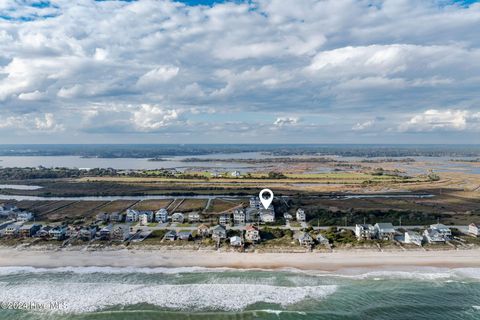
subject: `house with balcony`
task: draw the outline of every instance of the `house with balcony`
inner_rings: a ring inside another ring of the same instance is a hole
[[[299,208],[298,210],[297,208],[296,215],[296,220],[300,222],[305,222],[306,220],[306,215],[303,209]]]

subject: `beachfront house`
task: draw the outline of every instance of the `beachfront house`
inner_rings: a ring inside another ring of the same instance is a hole
[[[4,235],[9,236],[17,236],[19,232],[20,228],[22,225],[22,223],[18,222],[8,225],[5,229],[4,234]]]
[[[218,225],[212,228],[212,239],[219,241],[219,240],[226,239],[227,235],[226,234],[226,228],[222,225]]]
[[[201,224],[197,229],[197,234],[202,237],[206,237],[210,234],[208,226],[204,225],[206,224]]]
[[[123,241],[127,240],[130,236],[130,229],[128,225],[115,225],[112,231],[111,238],[112,241]]]
[[[246,223],[248,220],[247,221],[246,211],[242,209],[235,209],[233,212],[233,218],[234,224],[238,224],[242,225]]]
[[[175,212],[177,213],[173,213],[171,217],[171,221],[174,223],[183,223],[185,218],[183,213],[179,212]]]
[[[309,233],[305,232],[301,232],[298,236],[298,240],[300,245],[305,246],[312,246],[314,242],[312,237],[311,237]]]
[[[22,237],[31,237],[33,236],[40,230],[41,226],[42,225],[36,224],[25,224],[21,226],[19,230],[19,235]]]
[[[198,212],[192,212],[188,213],[188,221],[191,223],[195,223],[200,221],[200,213]]]
[[[181,231],[179,232],[178,232],[177,236],[179,240],[183,240],[188,241],[192,239],[192,233],[189,231]]]
[[[468,228],[468,234],[472,236],[477,237],[480,235],[480,226],[474,223],[471,223]]]
[[[444,240],[448,240],[451,238],[452,234],[450,229],[446,226],[440,223],[436,223],[438,224],[434,224],[430,225],[430,229],[436,230],[439,233],[446,239]]]
[[[47,225],[40,228],[40,229],[35,236],[37,236],[41,238],[46,238],[50,237],[50,231],[52,228],[52,227]]]
[[[224,213],[219,216],[219,224],[222,225],[226,225],[230,224],[231,219],[231,215],[228,213]]]
[[[127,209],[126,214],[126,216],[125,220],[127,223],[136,222],[138,221],[140,212],[138,210],[132,209]]]
[[[296,220],[300,222],[305,222],[306,220],[306,215],[303,209],[299,208],[298,210],[297,208],[296,215]]]
[[[367,240],[371,240],[375,235],[375,231],[374,227],[370,224],[356,224],[355,229],[355,234],[358,241]]]
[[[95,237],[97,230],[97,226],[93,225],[91,226],[85,226],[81,228],[78,232],[78,238],[79,238],[83,241],[89,241],[95,238]]]
[[[99,234],[99,238],[102,240],[110,240],[111,238],[112,231],[113,229],[113,225],[111,224],[107,226],[106,226],[101,229],[100,228]]]
[[[321,245],[329,245],[329,240],[323,235],[319,233],[316,237],[316,242]]]
[[[164,239],[164,240],[171,241],[175,241],[177,237],[176,231],[172,230],[170,230],[165,234]]]
[[[236,247],[242,247],[244,245],[243,240],[241,237],[237,236],[234,236],[230,238],[230,245]]]
[[[251,242],[255,243],[260,241],[260,234],[259,229],[252,225],[248,225],[245,229],[245,239]]]
[[[420,246],[422,245],[423,237],[419,234],[413,231],[409,230],[407,230],[404,235],[404,242],[407,244],[416,244],[414,245]]]
[[[66,235],[67,227],[63,225],[58,225],[60,226],[56,226],[51,229],[50,228],[49,234],[52,239],[57,240],[61,240],[65,239]]]
[[[264,209],[260,210],[260,218],[261,222],[266,223],[271,223],[275,221],[275,215],[272,206],[272,210],[270,209]]]
[[[444,234],[440,232],[436,229],[429,228],[425,230],[423,235],[426,242],[427,242],[430,244],[438,244],[445,243],[447,239],[446,238]]]
[[[155,221],[161,223],[166,223],[168,220],[168,211],[164,208],[160,208],[155,214]]]
[[[395,230],[392,224],[390,223],[376,223],[374,226],[376,238],[380,240],[384,240],[389,241],[393,240],[395,235]]]
[[[16,216],[16,220],[21,222],[25,222],[33,220],[34,214],[30,212],[24,211],[22,212],[18,212]]]

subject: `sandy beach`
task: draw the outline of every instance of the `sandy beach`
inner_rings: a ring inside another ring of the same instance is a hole
[[[21,250],[9,248],[0,248],[0,267],[11,266],[26,266],[52,268],[69,266],[76,267],[101,266],[124,267],[198,267],[257,268],[267,269],[292,268],[307,270],[332,271],[347,268],[373,268],[423,266],[454,268],[467,267],[480,267],[480,249],[461,251],[457,250],[441,251],[410,251],[402,252],[348,251],[329,253],[250,253],[199,251],[140,250],[73,251],[69,250],[58,251],[48,250]]]

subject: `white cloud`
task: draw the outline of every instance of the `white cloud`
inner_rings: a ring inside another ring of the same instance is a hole
[[[56,123],[56,121],[54,118],[53,114],[49,113],[48,113],[41,117],[36,117],[34,120],[35,125],[35,129],[41,131],[48,131],[53,132],[60,131],[64,130],[63,126]]]
[[[366,121],[361,123],[359,122],[355,124],[352,128],[352,130],[357,131],[362,131],[372,127],[375,123],[375,121],[373,120],[368,120]]]
[[[289,126],[298,124],[300,120],[298,117],[277,117],[273,124],[275,125],[273,126],[280,127]]]
[[[166,82],[178,75],[179,69],[178,67],[170,66],[159,66],[149,71],[140,77],[137,83],[138,86],[146,88],[150,88],[163,82]]]
[[[414,116],[398,128],[402,131],[423,131],[446,130],[465,130],[467,127],[467,118],[469,114],[467,110],[446,110],[444,111],[431,109]]]
[[[56,122],[54,115],[50,113],[45,113],[47,114],[39,115],[32,114],[21,116],[9,116],[0,120],[0,129],[13,129],[35,133],[36,132],[48,132],[52,133],[62,131],[64,130],[64,126]]]
[[[18,98],[21,100],[30,101],[41,100],[45,98],[46,98],[46,93],[36,90],[32,92],[27,92],[19,94]]]
[[[81,6],[72,1],[58,0],[45,8],[36,8],[28,2],[0,1],[0,10],[10,17],[0,20],[0,101],[4,118],[12,117],[13,122],[36,126],[33,118],[38,117],[42,127],[50,127],[43,114],[52,114],[66,129],[65,137],[84,132],[130,134],[159,130],[176,133],[178,123],[188,124],[198,136],[206,135],[209,128],[222,128],[227,132],[226,119],[236,118],[247,119],[250,113],[286,115],[294,114],[303,119],[314,119],[309,134],[340,134],[357,130],[380,130],[380,126],[361,121],[352,127],[360,119],[371,119],[378,115],[387,116],[382,128],[395,128],[404,120],[403,131],[411,131],[425,122],[421,130],[454,130],[471,133],[479,125],[472,115],[479,112],[480,99],[476,93],[480,84],[480,38],[477,33],[480,16],[480,5],[462,6],[435,0],[415,1],[378,0],[373,2],[348,0],[261,0],[217,3],[211,6],[191,6],[171,1],[83,1]],[[301,142],[304,126],[299,126],[289,117],[281,117],[274,126],[299,135],[291,138]],[[271,129],[271,122],[259,128],[253,116],[248,134],[261,136]],[[204,121],[205,116],[187,110],[216,110],[208,116],[210,125],[202,127],[191,124]],[[440,115],[424,115],[423,110],[433,105]],[[327,130],[322,121],[335,118],[335,125]],[[464,124],[452,106],[466,112]],[[451,112],[452,122],[439,116]]]
[[[133,112],[132,120],[136,128],[141,131],[153,131],[164,127],[169,125],[176,120],[177,120],[181,112],[180,110],[168,109],[162,108],[157,106],[142,104],[139,109]]]

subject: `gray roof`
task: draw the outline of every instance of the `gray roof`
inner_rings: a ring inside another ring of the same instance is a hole
[[[377,223],[375,226],[382,232],[395,232],[395,230],[392,224],[390,223]]]

